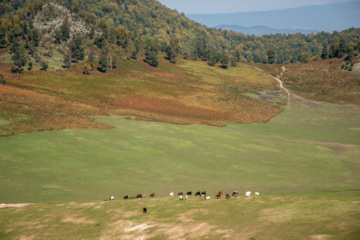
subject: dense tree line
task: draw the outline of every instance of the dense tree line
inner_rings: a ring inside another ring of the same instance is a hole
[[[90,39],[97,48],[101,49],[101,70],[105,72],[105,63],[109,64],[106,47],[110,44],[115,44],[127,50],[133,59],[138,59],[140,51],[144,53],[145,61],[153,66],[157,66],[158,62],[157,52],[163,51],[171,62],[176,63],[177,56],[181,54],[185,58],[200,59],[212,66],[218,64],[225,69],[230,65],[235,66],[239,61],[270,63],[284,63],[305,62],[334,57],[342,57],[346,54],[350,58],[360,45],[360,29],[352,28],[341,32],[309,34],[277,34],[258,36],[251,36],[229,31],[205,27],[188,19],[184,15],[168,9],[155,0],[105,0],[101,1],[93,0],[55,0],[60,4],[68,8],[79,18],[85,21],[89,30],[86,36],[75,35],[71,36],[69,17],[65,18],[59,29],[54,30],[52,42],[56,44],[69,43],[69,51],[64,53],[64,67],[69,67],[71,63],[85,59],[84,44],[86,39]],[[17,60],[26,52],[40,61],[36,48],[38,47],[41,36],[41,32],[33,26],[33,21],[36,14],[41,11],[46,1],[38,0],[15,0],[0,3],[0,12],[4,13],[0,16],[0,48],[10,47],[10,51],[15,53],[14,62],[18,72],[24,67],[24,61]],[[20,39],[21,44],[17,44],[15,39]],[[94,60],[88,65],[93,68]]]

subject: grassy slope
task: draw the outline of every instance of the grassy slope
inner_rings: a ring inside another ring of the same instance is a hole
[[[359,239],[359,167],[360,143],[359,134],[360,110],[358,106],[307,102],[292,99],[288,110],[266,124],[239,125],[230,122],[224,129],[201,125],[180,126],[163,123],[131,121],[117,116],[95,118],[115,127],[107,130],[69,130],[23,134],[0,139],[0,202],[38,202],[32,205],[19,208],[0,208],[0,238],[7,239],[31,238],[38,239],[89,239],[106,238],[119,239],[146,236],[158,239],[178,238],[182,237],[206,239],[212,238],[265,239]],[[240,193],[248,190],[262,192],[262,199],[245,200],[242,196],[239,200],[200,201],[194,198],[183,203],[166,197],[168,192],[207,190],[212,197],[221,189],[228,193],[237,189]],[[193,70],[191,78],[186,83],[193,81],[191,87],[181,88],[181,92],[198,84],[202,91],[213,89],[213,83],[219,80],[209,74],[202,78],[206,68],[183,62],[178,69],[170,65],[161,65],[159,74],[164,74],[166,66],[170,66],[166,72],[180,75],[181,69]],[[25,84],[29,89],[33,88],[40,92],[67,91],[67,97],[71,100],[82,98],[91,101],[82,86],[76,87],[76,74],[71,82],[65,82],[62,89],[58,89],[64,79],[52,80],[41,89],[35,81],[46,81],[35,78]],[[150,76],[141,71],[139,79],[129,79],[130,87],[157,97],[161,88],[163,97],[177,89],[168,87],[172,75],[167,75],[162,82],[148,81],[148,87],[143,88],[144,78]],[[148,195],[155,191],[160,198],[142,201],[137,200],[108,202],[97,202],[112,195],[118,199],[127,194],[131,196],[140,193]],[[200,105],[212,100],[198,95],[183,96],[179,94],[175,96],[194,105],[194,99],[201,99]],[[241,92],[241,84],[227,86],[234,90],[231,99],[235,99]],[[246,67],[242,75],[251,78],[253,71]],[[148,207],[150,213],[146,216],[140,212],[143,207]],[[105,84],[102,88],[111,89],[111,84]],[[109,75],[109,83],[117,81]],[[1,124],[6,125],[7,121],[2,120]]]
[[[2,110],[2,117],[13,123],[10,129],[0,129],[0,134],[4,135],[45,130],[50,129],[79,128],[106,127],[84,119],[84,115],[104,115],[109,114],[132,115],[144,120],[158,121],[179,124],[191,124],[195,123],[218,126],[224,126],[221,121],[246,123],[261,122],[267,122],[284,110],[280,107],[270,103],[257,101],[243,95],[247,93],[255,93],[261,90],[277,91],[277,87],[274,81],[245,65],[225,70],[218,67],[210,67],[204,62],[185,61],[179,59],[179,64],[175,65],[160,57],[160,68],[152,68],[142,61],[120,61],[117,68],[109,71],[105,74],[94,71],[88,76],[82,75],[82,64],[74,65],[69,71],[53,72],[44,72],[36,70],[22,74],[10,74],[10,64],[5,64],[0,67],[0,71],[4,73],[8,83],[6,87],[0,88],[0,106]]]

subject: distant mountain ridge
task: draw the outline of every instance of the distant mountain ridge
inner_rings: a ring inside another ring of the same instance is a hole
[[[259,26],[266,26],[270,28],[281,29],[302,29],[306,30],[311,29],[316,29],[323,31],[331,32],[335,30],[338,31],[353,27],[360,27],[360,1],[355,1],[353,2],[339,3],[323,5],[309,6],[288,9],[257,12],[241,12],[229,14],[191,14],[187,15],[190,19],[210,27],[215,27],[221,25],[237,25],[246,27]]]
[[[311,33],[315,34],[321,31],[316,30],[310,30],[298,29],[292,30],[294,29],[278,29],[272,28],[265,26],[259,26],[247,27],[236,25],[218,25],[220,26],[215,26],[215,28],[232,31],[244,34],[245,35],[253,35],[258,36],[281,33],[279,34],[290,34],[301,33],[307,35]]]

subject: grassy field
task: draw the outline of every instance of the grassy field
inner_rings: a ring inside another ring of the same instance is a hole
[[[49,73],[30,72],[19,76],[9,75],[9,84],[0,88],[0,128],[4,135],[25,132],[29,133],[0,138],[0,203],[7,203],[0,206],[0,239],[230,239],[360,239],[360,215],[360,107],[356,105],[315,102],[293,97],[284,110],[273,102],[257,101],[272,95],[282,98],[275,81],[245,65],[225,71],[219,68],[211,68],[202,62],[182,61],[176,66],[162,60],[159,69],[153,69],[140,62],[128,61],[121,67],[105,75],[95,73],[86,77],[80,74],[80,66],[68,72]],[[169,192],[200,191],[206,190],[212,198],[209,202],[193,197],[186,201],[168,197]],[[222,190],[227,193],[237,190],[241,195],[239,199],[216,200],[212,197]],[[126,195],[132,197],[139,193],[149,195],[155,191],[157,198],[125,201],[120,199]],[[244,199],[244,191],[259,191],[262,198]],[[142,207],[148,207],[149,214],[142,214]],[[113,195],[116,201],[102,201]]]
[[[228,123],[225,128],[197,125],[184,126],[144,121],[136,121],[117,116],[95,118],[115,127],[107,130],[68,130],[22,134],[0,139],[1,162],[0,201],[8,204],[30,202],[35,204],[7,206],[0,208],[0,235],[2,239],[133,239],[137,238],[160,239],[179,238],[196,239],[359,239],[360,195],[359,157],[360,153],[359,134],[360,111],[359,106],[304,102],[292,98],[290,108],[268,123],[243,125]],[[241,193],[248,191],[260,191],[262,198],[246,200],[242,195],[239,199],[206,201],[193,197],[184,202],[168,197],[169,192],[193,191],[206,190],[212,198],[218,191],[223,190],[227,193],[237,190]],[[149,195],[153,192],[157,193],[157,199],[120,201],[124,195],[134,196],[139,193]],[[113,202],[102,202],[112,194],[117,200]],[[144,206],[150,210],[148,214],[141,213]]]
[[[206,201],[197,197],[191,197],[187,200],[179,201],[177,197],[164,197],[152,199],[135,200],[117,200],[110,202],[73,203],[51,204],[42,203],[38,204],[8,206],[0,209],[0,239],[181,239],[289,239],[359,239],[359,198],[350,198],[342,196],[267,196],[259,198],[245,199],[223,199]],[[149,210],[147,214],[142,213],[143,206]]]

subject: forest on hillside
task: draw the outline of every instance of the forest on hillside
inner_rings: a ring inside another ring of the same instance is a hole
[[[46,63],[38,52],[38,47],[44,46],[48,49],[45,54],[49,56],[53,55],[53,50],[61,46],[63,59],[63,67],[69,67],[71,63],[87,58],[88,65],[84,67],[84,73],[88,73],[89,69],[94,67],[93,60],[98,58],[99,70],[105,72],[107,68],[116,65],[116,56],[110,56],[108,45],[116,45],[124,49],[125,59],[135,59],[141,57],[152,66],[156,67],[158,63],[158,52],[164,52],[169,60],[175,64],[178,55],[188,59],[207,61],[212,66],[219,65],[224,68],[235,65],[241,61],[272,64],[277,63],[282,64],[300,62],[306,62],[335,57],[340,58],[347,55],[349,61],[360,47],[360,29],[352,28],[339,32],[328,33],[324,32],[306,35],[300,33],[294,34],[275,34],[259,36],[245,35],[231,31],[208,28],[189,19],[184,14],[167,8],[155,0],[58,0],[54,1],[32,0],[1,0],[0,5],[0,48],[9,48],[15,65],[13,72],[21,72],[24,66],[31,70],[33,64],[29,56],[39,62],[43,70],[47,69]]]

